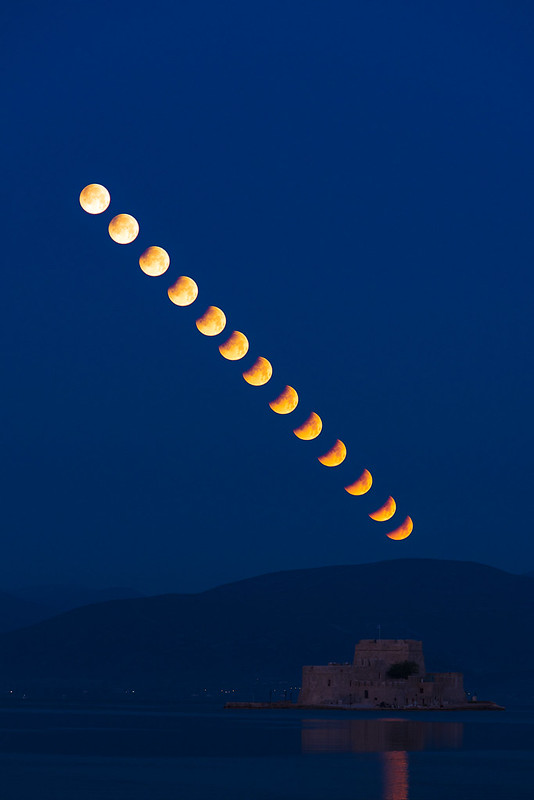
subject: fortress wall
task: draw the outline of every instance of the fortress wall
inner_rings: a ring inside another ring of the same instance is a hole
[[[461,703],[466,701],[463,678],[463,673],[448,672],[446,673],[432,673],[427,677],[432,678],[435,688],[435,694],[441,698],[444,705],[450,704]]]
[[[326,666],[303,666],[302,686],[298,701],[302,704],[350,704],[354,701],[352,697],[353,693],[352,686],[354,675],[352,665],[330,665]]]
[[[459,673],[441,673],[423,678],[418,676],[413,676],[405,680],[367,680],[362,678],[360,669],[353,666],[330,665],[326,666],[308,666],[303,668],[302,687],[298,700],[299,705],[348,705],[364,707],[375,707],[383,703],[389,707],[443,707],[465,703],[463,676]]]

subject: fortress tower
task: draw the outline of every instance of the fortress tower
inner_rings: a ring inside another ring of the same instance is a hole
[[[408,639],[363,639],[355,647],[353,665],[359,668],[359,674],[363,678],[368,672],[370,680],[379,673],[384,676],[391,665],[406,661],[417,663],[419,675],[424,675],[426,671],[423,653],[422,642]]]

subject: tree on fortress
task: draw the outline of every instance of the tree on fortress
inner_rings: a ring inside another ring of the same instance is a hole
[[[387,677],[394,679],[406,679],[412,675],[418,674],[419,670],[419,666],[415,661],[406,660],[405,661],[393,663],[387,671]]]

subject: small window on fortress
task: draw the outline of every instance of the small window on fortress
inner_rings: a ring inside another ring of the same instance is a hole
[[[330,686],[331,686],[331,681],[329,678],[328,681],[327,685]]]
[[[364,697],[367,699],[369,696],[368,690],[365,690],[364,693]]]
[[[420,693],[423,693],[424,692],[424,688],[422,687],[420,687]]]

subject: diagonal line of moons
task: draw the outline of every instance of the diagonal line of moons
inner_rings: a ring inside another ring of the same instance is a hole
[[[81,207],[88,213],[94,215],[103,213],[110,204],[110,195],[107,189],[99,184],[90,184],[82,190],[79,199]],[[139,227],[137,220],[129,214],[118,214],[110,222],[108,228],[111,239],[120,244],[129,244],[137,238]],[[162,247],[151,246],[142,253],[139,259],[140,268],[149,276],[158,276],[165,273],[170,263],[170,257]],[[168,290],[169,299],[178,306],[191,305],[197,299],[198,289],[195,280],[182,275]],[[210,305],[196,323],[198,330],[206,336],[215,336],[220,334],[226,326],[226,318],[222,309]],[[229,360],[238,360],[247,354],[249,346],[246,336],[238,331],[234,331],[228,340],[218,347],[222,355]],[[243,377],[250,385],[263,386],[270,380],[273,371],[270,362],[260,355],[253,365],[243,373]],[[286,386],[280,395],[269,403],[270,409],[279,414],[293,413],[298,404],[298,393],[290,386]],[[322,421],[313,411],[306,421],[293,431],[298,438],[308,440],[316,438],[321,433]],[[325,466],[332,467],[340,465],[346,459],[347,449],[344,443],[338,439],[331,448],[317,459]],[[372,475],[366,468],[357,480],[344,488],[350,495],[357,496],[367,493],[372,485]],[[395,500],[390,496],[381,507],[368,515],[371,519],[381,522],[391,519],[397,510]],[[408,515],[400,526],[386,534],[392,540],[400,541],[408,537],[413,531],[413,521]]]

